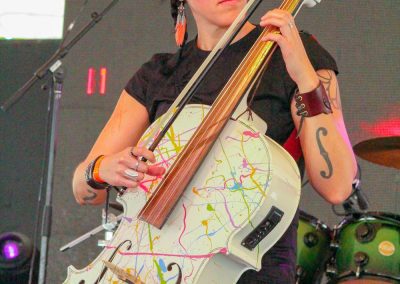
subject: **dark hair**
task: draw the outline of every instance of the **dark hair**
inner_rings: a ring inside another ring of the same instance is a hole
[[[171,11],[171,15],[174,21],[174,25],[176,25],[177,18],[178,12],[179,0],[170,0],[171,8],[170,6]]]
[[[178,66],[181,61],[182,57],[182,53],[186,42],[188,37],[188,34],[186,30],[183,43],[181,47],[180,46],[178,52],[177,56],[173,56],[166,64],[165,68],[163,69],[163,73],[167,75],[167,74],[171,74]],[[177,20],[178,12],[178,8],[180,4],[180,0],[170,0],[170,12],[173,19],[174,25],[175,27]],[[186,1],[184,0],[184,4]]]

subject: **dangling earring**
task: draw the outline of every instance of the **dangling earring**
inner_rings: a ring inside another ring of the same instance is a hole
[[[175,29],[175,37],[176,43],[178,47],[182,47],[184,40],[186,32],[186,27],[187,23],[185,14],[184,1],[185,0],[179,0],[180,4],[179,4],[177,17]]]

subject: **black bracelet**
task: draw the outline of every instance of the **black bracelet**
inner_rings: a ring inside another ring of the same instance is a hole
[[[99,158],[103,156],[104,155],[100,155],[91,162],[87,167],[85,171],[85,175],[86,183],[91,187],[95,189],[104,189],[108,187],[110,185],[107,183],[101,183],[96,181],[93,177],[93,171],[96,163]]]

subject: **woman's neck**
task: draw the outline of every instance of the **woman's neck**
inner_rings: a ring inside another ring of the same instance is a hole
[[[207,28],[198,28],[197,44],[198,48],[205,51],[209,51],[213,49],[225,33],[226,32],[228,28],[213,27],[209,27]],[[232,42],[233,43],[239,40],[245,36],[252,30],[256,27],[255,26],[249,22],[246,22],[235,38]]]

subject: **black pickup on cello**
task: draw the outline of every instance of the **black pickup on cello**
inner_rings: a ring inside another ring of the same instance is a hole
[[[273,205],[271,210],[259,225],[249,234],[245,237],[241,243],[241,245],[245,247],[250,250],[253,250],[258,244],[262,240],[270,233],[281,220],[284,214],[285,213]]]

